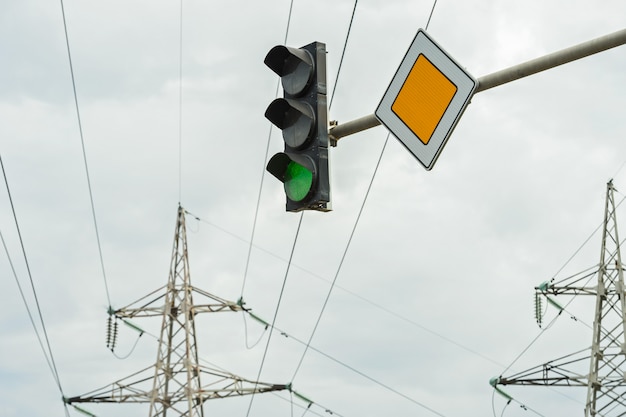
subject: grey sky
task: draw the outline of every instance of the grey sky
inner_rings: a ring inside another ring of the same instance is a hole
[[[533,286],[552,277],[602,221],[605,184],[612,177],[618,190],[626,189],[625,46],[475,95],[433,171],[428,172],[391,136],[354,236],[312,345],[447,417],[492,416],[492,394],[488,381],[508,366],[539,332],[533,317]],[[266,52],[284,40],[290,1],[184,1],[183,13],[182,186],[179,190],[179,1],[90,2],[64,1],[81,115],[106,272],[113,306],[122,307],[166,283],[178,202],[204,222],[187,217],[192,283],[231,301],[240,298],[248,245],[251,234],[270,124],[262,115],[275,94],[277,78],[262,62]],[[81,395],[151,364],[156,359],[156,341],[145,335],[127,360],[116,360],[105,347],[106,299],[91,215],[59,2],[5,0],[0,6],[0,146],[33,277],[66,396]],[[428,33],[476,77],[624,28],[624,1],[438,1]],[[330,120],[346,121],[373,113],[418,28],[426,25],[433,1],[359,1],[339,80],[335,81],[353,1],[295,1],[287,44],[298,47],[316,40],[327,43],[329,90],[336,89]],[[335,275],[387,135],[383,126],[343,139],[331,151],[333,212],[305,214],[276,325],[299,339],[307,340]],[[63,416],[62,402],[31,327],[4,251],[0,258],[0,289],[5,302],[0,321],[0,415]],[[256,314],[269,321],[274,313],[299,215],[285,212],[282,185],[267,175],[263,184],[253,249],[243,297]],[[436,415],[310,350],[294,382],[294,389],[341,416]],[[267,336],[252,350],[246,349],[244,323],[238,313],[198,317],[198,334],[202,358],[251,380],[256,377]],[[512,368],[520,371],[590,345],[591,331],[564,315]],[[575,388],[561,391],[508,387],[513,397],[545,416],[582,415],[585,391]],[[304,347],[275,333],[272,338],[261,380],[289,383]],[[5,187],[0,193],[0,227],[23,288],[29,285]],[[250,416],[292,415],[289,402],[268,394],[256,397]],[[600,237],[597,233],[560,275],[571,274],[598,262]],[[206,413],[245,416],[249,397],[206,403]],[[83,405],[99,416],[145,416],[145,406]],[[578,299],[570,306],[578,318],[591,322],[593,303]],[[126,354],[137,334],[123,326],[117,353]],[[272,130],[270,155],[283,149],[279,131]],[[508,417],[532,415],[512,403],[503,414]],[[261,336],[262,326],[248,320],[250,342]],[[499,416],[506,402],[496,394],[493,404]],[[155,334],[155,323],[137,322]]]

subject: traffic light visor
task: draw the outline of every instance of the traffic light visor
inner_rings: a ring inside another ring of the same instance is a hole
[[[314,175],[313,168],[313,164],[305,158],[299,158],[294,155],[291,156],[285,153],[278,153],[271,158],[267,166],[267,171],[283,182],[286,194],[289,199],[297,202],[303,200],[310,192],[313,186]]]
[[[289,99],[277,98],[268,107],[265,113],[265,117],[282,130],[283,137],[287,145],[292,148],[299,148],[306,144],[312,136],[314,132],[316,120],[314,111],[311,106],[307,103]]]
[[[286,93],[292,96],[298,96],[304,93],[312,81],[315,71],[313,58],[309,52],[303,49],[293,48],[281,45],[278,45],[271,49],[266,56],[264,62],[267,66],[280,76],[283,87]]]

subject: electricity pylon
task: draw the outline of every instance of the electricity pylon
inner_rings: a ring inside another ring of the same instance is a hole
[[[508,377],[493,378],[491,383],[497,390],[497,385],[578,386],[587,388],[587,395],[584,412],[585,417],[599,416],[608,417],[626,416],[626,290],[624,286],[624,269],[621,258],[613,184],[610,180],[607,185],[605,209],[600,260],[599,264],[588,273],[584,272],[565,279],[559,282],[546,282],[536,288],[536,303],[537,321],[541,326],[541,309],[540,296],[545,296],[548,302],[563,312],[563,308],[549,296],[566,295],[593,295],[596,299],[591,347]],[[598,280],[594,286],[587,286],[596,274]]]
[[[170,415],[192,417],[204,416],[203,405],[206,400],[289,389],[290,385],[271,384],[248,380],[226,372],[201,365],[198,359],[195,319],[196,314],[208,312],[235,312],[245,310],[242,302],[235,303],[220,298],[192,286],[190,281],[184,209],[179,206],[168,284],[158,289],[126,307],[116,310],[110,309],[108,343],[115,344],[115,340],[111,341],[111,316],[121,320],[134,327],[127,319],[133,318],[162,316],[162,321],[156,363],[123,379],[81,396],[66,398],[65,402],[76,407],[75,403],[149,403],[149,417]],[[202,304],[194,304],[193,294],[208,301]],[[211,378],[211,383],[202,385],[201,378]]]

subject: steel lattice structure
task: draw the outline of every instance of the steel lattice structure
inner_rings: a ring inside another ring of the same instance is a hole
[[[290,385],[271,384],[248,380],[223,371],[209,368],[199,363],[196,335],[195,316],[201,312],[245,311],[242,302],[234,303],[215,296],[192,286],[190,281],[185,220],[185,211],[179,206],[168,284],[151,293],[126,307],[108,312],[117,319],[162,316],[158,351],[156,361],[153,365],[104,387],[80,396],[65,399],[67,404],[86,403],[149,403],[149,417],[170,415],[192,417],[204,417],[203,405],[206,400],[258,393],[291,389]],[[193,295],[207,300],[206,303],[194,304]]]
[[[492,380],[492,385],[578,386],[587,388],[587,395],[584,413],[585,417],[599,416],[608,417],[626,416],[626,290],[624,286],[624,269],[621,258],[613,184],[610,180],[607,186],[600,263],[591,272],[573,276],[560,282],[547,282],[536,288],[537,294],[546,297],[549,302],[562,308],[548,296],[569,295],[593,295],[596,299],[591,347],[543,364],[517,374]],[[597,275],[596,285],[586,286],[593,279],[593,275]],[[584,368],[588,369],[588,373],[579,373]]]

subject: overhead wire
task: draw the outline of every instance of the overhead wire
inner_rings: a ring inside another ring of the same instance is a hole
[[[315,324],[307,342],[307,343],[292,377],[292,381],[295,379],[301,367],[312,340],[316,332],[335,285],[338,277],[341,270],[360,219],[372,186],[374,180],[382,159],[383,154],[389,138],[389,133],[383,145],[382,150],[362,203],[355,222],[334,277],[319,314]]]
[[[328,415],[343,417],[343,415],[338,413],[335,411],[328,408],[323,405],[316,402],[310,402],[307,406],[296,403],[293,399],[294,393],[296,397],[301,397],[296,391],[291,390],[289,391],[290,397],[289,399],[283,397],[276,392],[272,392],[276,397],[282,400],[290,403],[291,407],[291,416],[293,417],[293,407],[294,405],[304,410],[303,414],[300,416],[302,417],[310,413],[321,417],[323,415],[313,410],[311,406],[315,405],[324,411]]]
[[[33,317],[33,315],[30,309],[20,282],[18,277],[5,241],[1,229],[0,232],[0,241],[1,239],[9,264],[9,265],[18,288],[21,298],[26,309],[28,316],[41,348],[49,368],[58,387],[59,387],[59,382],[56,374],[48,354],[42,340],[38,329]]]
[[[532,408],[525,404],[513,398],[512,401],[518,404],[520,407],[521,408],[526,411],[530,411],[536,415],[542,417],[546,417],[545,415]],[[504,414],[504,409],[502,414],[503,416]]]
[[[311,343],[319,325],[324,312],[344,262],[367,200],[373,183],[377,173],[391,133],[388,133],[382,148],[376,165],[362,203],[354,225],[332,282],[315,324],[299,362],[293,375],[292,382],[294,381],[302,365],[304,359],[311,346]],[[364,376],[389,390],[405,398],[436,415],[443,416],[441,413],[403,394],[387,385],[381,383],[362,374]],[[352,15],[342,54],[342,61],[344,55],[351,29],[358,0],[355,0],[355,5],[353,9]],[[427,24],[426,28],[430,23],[437,1],[435,0]],[[339,71],[336,78],[339,79]],[[356,372],[361,374],[360,372],[353,369]],[[335,90],[337,83],[335,83]]]
[[[262,332],[261,335],[260,335],[256,342],[255,342],[251,345],[249,344],[248,339],[248,327],[246,318],[246,314],[242,315],[244,324],[244,328],[245,344],[247,349],[252,349],[258,345],[262,339],[264,335]],[[269,326],[266,326],[266,330],[267,328]]]
[[[315,352],[335,363],[349,370],[383,388],[413,403],[430,411],[430,409],[422,403],[415,399],[406,395],[386,384],[325,352],[311,345],[309,349]],[[243,312],[251,316],[254,320],[264,324],[266,328],[263,330],[271,329],[279,333],[283,336],[296,342],[302,345],[307,344],[304,341],[290,334],[273,324],[267,323],[258,317],[253,315],[249,309]],[[226,369],[199,356],[200,361],[222,371],[228,372]],[[311,404],[315,404],[329,413],[336,416],[342,415],[314,401]],[[142,334],[144,333],[157,342],[159,341],[159,337],[148,331],[143,330]],[[282,397],[277,396],[285,401],[290,401]],[[314,414],[320,415],[313,411],[308,411]],[[180,345],[176,350],[183,349]],[[442,415],[433,410],[436,415]]]
[[[0,237],[4,246],[6,253],[23,301],[34,329],[40,345],[57,386],[62,396],[64,396],[64,392],[62,388],[58,370],[54,357],[38,297],[31,271],[22,235],[13,201],[4,164],[0,154],[0,164],[15,225],[26,269],[30,284],[45,342],[45,348],[34,321],[27,302],[18,279],[5,242],[0,231]],[[65,412],[68,416],[68,409],[64,403]]]
[[[245,289],[249,268],[251,256],[258,218],[259,211],[265,176],[265,166],[268,158],[273,128],[273,124],[270,123],[266,144],[265,154],[263,160],[263,168],[261,172],[261,177],[255,210],[251,234],[249,242],[250,242],[246,259],[245,267],[240,296],[243,298],[243,294]],[[291,21],[293,8],[293,0],[291,0],[288,15],[284,39],[284,43],[287,43]],[[278,96],[281,81],[280,78],[277,82],[274,97]]]
[[[75,108],[77,119],[83,159],[86,176],[92,216],[99,256],[101,269],[108,305],[111,306],[111,301],[104,263],[103,253],[100,238],[96,214],[93,194],[90,176],[83,131],[78,98],[71,51],[68,32],[66,15],[63,0],[60,0],[66,46],[67,50]]]
[[[442,414],[432,409],[419,401],[414,399],[403,393],[357,369],[323,351],[296,337],[273,325],[267,325],[282,335],[295,341],[303,345],[307,346],[307,348],[321,355],[335,363],[357,374],[379,386],[421,407],[438,415],[443,416]],[[248,310],[247,314],[251,314]]]
[[[266,149],[263,161],[263,167],[255,211],[253,224],[244,273],[241,291],[241,299],[243,298],[250,262],[252,250],[258,217],[260,203],[265,175],[265,164],[269,154],[269,149],[273,127],[271,123],[266,144]],[[298,238],[303,218],[303,213],[301,213],[299,220],[290,255],[275,311],[272,324],[274,324],[278,314],[290,268],[291,262]],[[257,382],[260,379],[271,340],[272,332],[271,330],[266,344],[256,380]],[[287,43],[293,9],[293,0],[291,0],[288,15],[286,28],[285,32],[284,43]],[[253,391],[250,400],[246,416],[250,415],[255,396]],[[275,96],[279,95],[278,94],[280,83],[278,79],[276,87]]]
[[[64,23],[66,34],[66,39],[68,51],[68,55],[70,58],[70,67],[72,75],[72,81],[74,92],[75,101],[80,133],[86,172],[90,197],[92,208],[92,212],[97,239],[105,287],[109,304],[110,306],[110,297],[107,282],[99,236],[92,190],[90,180],[83,135],[79,109],[74,78],[74,75],[71,62],[71,57],[69,45],[69,41],[67,37],[67,27],[65,21],[65,13],[63,13]],[[180,6],[181,20],[180,35],[181,49],[180,53],[181,57],[179,72],[180,79],[179,88],[179,105],[180,103],[179,112],[179,200],[180,200],[182,192],[181,182],[182,184],[182,170],[180,162],[182,153],[182,147],[180,144],[182,141],[182,85],[182,19],[183,7],[182,0]],[[389,135],[388,135],[382,150],[380,157],[369,186],[362,206],[357,217],[357,220],[351,234],[343,256],[333,282],[333,287],[336,280],[344,260],[351,241],[353,237],[356,226],[362,213],[365,202],[369,193],[380,162],[380,158],[382,158]],[[350,20],[350,28],[354,17],[354,9],[356,11],[357,1],[355,1],[351,22]],[[311,337],[312,339],[318,324],[321,317],[321,312]],[[250,248],[252,248],[254,235],[254,226],[253,228],[252,237],[250,241]],[[343,60],[346,46],[344,45],[344,49],[342,55],[339,70],[341,69],[341,63]],[[330,291],[324,303],[322,310],[322,313],[330,295]],[[255,214],[255,220],[254,224],[256,225],[256,220],[258,212],[258,208],[259,204],[257,202],[257,210]],[[330,105],[332,105],[335,89],[333,89]],[[429,18],[429,23],[434,9],[434,5]],[[246,271],[247,271],[249,260],[249,255],[246,265]],[[302,220],[302,215],[298,227],[298,231]],[[244,287],[245,285],[245,273],[244,275]],[[261,180],[261,189],[262,187],[263,180]],[[61,0],[61,4],[63,8],[63,1]],[[339,72],[336,77],[339,78]],[[346,45],[348,41],[346,37]],[[291,15],[291,8],[290,10],[290,17]],[[266,160],[267,158],[267,151],[266,153]],[[293,247],[292,249],[292,256],[293,254]],[[291,256],[290,258],[290,265],[291,263]],[[283,290],[284,288],[284,281],[283,283]],[[243,293],[243,286],[242,288],[242,295]],[[277,314],[279,305],[277,308]],[[286,281],[287,276],[285,276]],[[291,2],[292,6],[293,2]],[[297,240],[297,233],[296,238]],[[282,298],[282,291],[281,296]],[[280,297],[279,302],[280,304]],[[269,346],[269,339],[268,344]]]
[[[272,325],[265,348],[255,383],[255,390],[257,384],[260,379],[266,358],[268,352],[272,334],[272,330],[277,318],[283,295],[290,269],[291,262],[302,223],[303,213],[301,213],[298,224],[294,241],[292,247],[289,260],[284,277],[271,325]],[[246,416],[249,416],[255,396],[253,391],[249,404]]]
[[[306,347],[297,365],[292,378],[294,380],[300,369],[309,346],[316,332],[332,292],[334,288],[347,254],[367,200],[384,154],[390,135],[388,132],[376,165],[355,222],[340,261],[334,277],[317,319],[310,336]],[[344,44],[344,50],[342,53],[342,61],[345,54],[345,50],[347,46],[358,0],[355,0],[355,5],[353,9],[349,27],[346,36],[346,40]],[[438,0],[435,0],[431,9],[426,28],[427,30],[429,25]],[[341,67],[341,63],[336,78],[338,80]],[[336,81],[334,89],[338,86]]]
[[[356,220],[336,273],[315,325],[302,356],[296,368],[292,381],[294,380],[302,364],[320,322],[342,266],[362,213],[372,185],[390,135],[388,134],[381,151],[380,156],[378,161]],[[279,298],[279,300],[271,327],[273,329],[284,288],[285,283],[288,275],[303,216],[303,213],[300,218],[290,257],[288,261],[287,269]],[[346,50],[351,29],[358,2],[358,0],[355,0],[347,35],[343,50],[340,64],[336,79],[338,80],[343,60]],[[244,274],[244,281],[242,287],[242,296],[244,291],[251,250],[253,246],[253,238],[251,238],[246,265],[246,271]],[[257,381],[260,377],[269,345],[271,336],[271,331],[267,341]],[[420,403],[419,405],[432,412],[438,415],[443,415],[436,411]],[[335,82],[334,88],[331,94],[331,106],[334,96],[334,91],[336,90],[337,82]],[[249,415],[254,398],[253,394],[248,410]],[[255,226],[258,213],[258,202],[255,217]],[[429,23],[436,3],[435,1],[429,19]],[[292,7],[290,7],[290,18],[292,11]],[[264,160],[267,160],[267,152]],[[252,235],[254,237],[254,225]],[[268,150],[269,148],[269,138],[268,140]],[[270,137],[271,135],[271,126],[270,128]],[[386,388],[393,390],[391,387]]]
[[[431,334],[441,339],[485,360],[503,368],[505,365],[491,358],[486,356],[467,346],[449,337],[427,327],[413,319],[404,316],[383,305],[380,304],[336,283],[334,287],[388,314],[413,326]],[[186,213],[192,216],[195,220],[206,224],[247,244],[250,244],[246,239],[208,220],[201,218],[186,210]],[[292,263],[292,267],[297,268],[306,273],[324,282],[331,283],[332,281],[312,271],[302,267],[297,264]],[[254,248],[286,263],[287,259],[268,250],[260,246],[253,244]]]
[[[337,74],[335,78],[335,81],[328,107],[329,111],[332,106],[333,101],[335,94],[337,85],[341,71],[347,46],[355,15],[356,9],[358,4],[358,0],[355,1],[353,8],[349,25],[347,30],[347,34],[345,40],[340,60],[338,67]]]
[[[512,397],[507,397],[507,401],[501,412],[500,417],[504,417],[504,414],[510,404],[513,402],[518,403],[519,407],[526,411],[530,411],[535,414],[541,417],[545,417],[545,416],[532,408]],[[497,417],[495,407],[495,397],[496,389],[494,388],[492,395],[491,403],[492,407],[492,412],[494,417]]]
[[[416,321],[403,316],[392,310],[362,296],[355,292],[336,284],[335,287],[342,290],[355,297],[393,316],[425,331],[432,334],[437,337],[483,359],[496,365],[504,367],[505,365],[470,348],[450,338],[424,326]],[[357,370],[312,346],[309,344],[308,348],[349,369],[379,385],[386,389],[389,388],[392,392],[397,393],[396,391],[362,372]],[[245,238],[239,236],[229,231],[210,221],[203,219],[188,211],[186,212],[200,222],[205,223],[243,242],[248,243]],[[318,275],[295,264],[291,263],[291,267],[296,267],[323,281],[330,282],[330,281]],[[306,347],[307,343],[273,326],[275,330],[286,336],[295,340]],[[264,252],[283,261],[287,262],[289,261],[257,245],[253,245],[255,248]],[[247,337],[247,323],[244,316],[244,323],[246,323],[246,346],[249,348],[256,346],[262,338],[263,334],[252,346],[248,346]],[[267,322],[266,329],[272,326]],[[409,400],[413,402],[417,401],[413,399]]]
[[[434,0],[434,2],[429,15],[426,26],[425,25],[425,30],[428,30],[428,28],[430,24],[432,18],[437,4],[437,0]]]
[[[321,311],[302,356],[294,374],[293,381],[298,372],[318,326],[337,278],[353,237],[364,207],[366,201],[372,185],[390,135],[388,134],[384,144],[377,164],[362,205],[360,209],[359,213],[342,258],[329,292],[325,300]],[[254,246],[253,240],[261,192],[260,191],[256,209],[252,235],[249,245],[248,255],[246,263],[246,272],[244,273],[244,277],[241,294],[244,292],[251,251]],[[356,0],[353,10],[344,46],[337,76],[338,80],[350,33],[358,1],[358,0]],[[290,258],[288,262],[287,273],[283,282],[283,290],[291,263],[293,252],[297,239],[298,233],[296,233],[296,237],[293,244]],[[430,23],[437,1],[435,1],[429,17],[427,26]],[[261,366],[262,369],[270,340],[268,339]],[[335,82],[335,86],[331,95],[330,107],[334,98],[334,93],[336,90],[337,82]],[[422,404],[419,405],[439,415],[442,415]],[[299,224],[298,225],[298,232],[300,228],[303,216],[301,215]],[[266,160],[269,147],[269,137],[268,139],[268,146],[264,160]],[[249,408],[247,413],[249,414],[253,399],[252,397]],[[270,125],[270,137],[272,128]],[[261,181],[261,189],[263,182],[263,178]],[[290,17],[292,10],[290,7]],[[277,85],[277,95],[279,86]],[[258,374],[261,375],[261,369]],[[275,313],[274,320],[275,321],[276,315]],[[281,298],[282,296],[282,289],[281,291]]]
[[[313,338],[321,320],[324,311],[336,282],[339,273],[353,237],[370,190],[374,178],[380,162],[380,158],[375,169],[374,174],[367,190],[365,197],[358,214],[353,228],[340,261],[339,266],[330,287],[310,336],[309,341],[297,365],[292,378],[292,382],[294,380],[301,366],[308,349],[308,346]],[[358,0],[355,0],[343,47],[341,56],[330,101],[328,108],[330,111],[337,86],[351,31],[358,3]],[[386,146],[387,140],[382,149]]]
[[[310,406],[315,405],[322,409],[328,414],[335,416],[342,417],[342,415],[314,401],[311,401],[306,407],[293,402],[293,399],[288,399],[281,396],[276,392],[269,392],[278,398],[284,401],[289,402],[297,407],[305,409],[305,413],[309,412],[318,416],[322,416],[322,414],[312,410]],[[209,361],[203,357],[199,356],[198,360],[203,363],[210,366],[215,369],[223,372],[230,373],[227,369],[213,362]],[[140,336],[145,334],[158,343],[160,342],[160,337],[148,331],[142,329]],[[180,345],[177,346],[173,349],[181,354],[181,355],[185,353],[185,347]],[[296,396],[303,397],[294,390],[290,390],[290,394],[294,393]],[[287,336],[285,333],[276,328],[276,330]],[[247,313],[251,315],[250,311],[246,311]],[[270,327],[267,323],[266,329]],[[299,343],[304,343],[300,341],[296,339]],[[129,325],[130,327],[134,327],[134,325]],[[137,342],[136,340],[135,345],[136,347]]]
[[[294,379],[306,354],[324,311],[344,260],[363,210],[366,201],[385,149],[389,136],[389,134],[383,146],[376,168],[357,218],[356,222],[343,255],[338,269],[317,321],[306,348],[303,354],[294,374]],[[254,244],[254,236],[257,220],[264,175],[262,175],[261,182],[251,237],[249,247],[241,293],[243,295],[248,271],[251,251]],[[286,271],[273,320],[272,327],[273,328],[277,316],[285,285],[289,271],[303,217],[303,214],[301,214]],[[358,1],[356,0],[353,9],[346,39],[342,53],[336,80],[338,80],[346,50],[349,37]],[[257,379],[257,381],[260,377],[270,342],[271,336],[271,330],[268,339]],[[285,38],[286,44],[293,5],[293,0],[290,7],[289,16]],[[272,127],[270,125],[270,133],[268,136],[268,143],[264,160],[265,161],[269,152],[269,139],[271,136]],[[337,82],[335,82],[335,87],[331,95],[330,107],[332,103],[336,89]],[[254,398],[253,394],[248,410],[249,415]],[[441,414],[425,406],[423,406],[439,415]],[[279,83],[277,85],[276,94],[278,94]],[[434,10],[434,5],[429,20]]]

